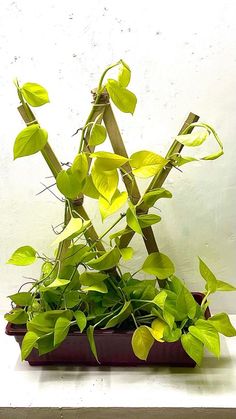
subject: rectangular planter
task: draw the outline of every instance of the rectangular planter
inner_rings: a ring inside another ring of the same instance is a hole
[[[155,342],[150,351],[147,361],[139,360],[134,354],[132,350],[131,342],[133,331],[129,330],[109,329],[105,330],[95,330],[94,335],[100,365],[111,366],[165,365],[179,367],[193,367],[197,364],[185,353],[180,341],[169,343],[165,342],[163,343]],[[81,333],[77,330],[71,330],[63,343],[56,349],[51,352],[41,356],[38,355],[38,351],[34,349],[26,360],[33,366],[52,365],[64,365],[71,364],[78,365],[99,366],[91,352],[87,338],[86,333]],[[6,334],[14,336],[17,342],[21,345],[24,336],[26,332],[26,326],[16,325],[8,323],[6,327]],[[195,300],[200,304],[203,298],[203,294],[199,293],[193,293]],[[210,318],[210,312],[208,308],[206,311],[206,318]]]

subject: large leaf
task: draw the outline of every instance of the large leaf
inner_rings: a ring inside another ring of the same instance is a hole
[[[137,233],[142,235],[142,231],[141,227],[139,223],[138,217],[136,213],[136,209],[134,205],[133,205],[131,201],[128,201],[129,207],[127,211],[126,212],[126,221],[128,225],[131,229]]]
[[[68,168],[70,169],[60,171],[56,178],[56,183],[59,190],[64,196],[70,199],[75,199],[80,193],[83,189],[84,185],[84,182],[82,178],[81,180],[80,174],[76,172],[72,172],[72,168]]]
[[[99,363],[96,347],[95,341],[94,338],[94,326],[90,325],[87,329],[87,336],[91,350],[94,356],[98,363]]]
[[[136,95],[121,85],[120,83],[113,79],[108,79],[106,84],[106,88],[112,101],[122,112],[129,113],[133,114],[134,113],[137,101]]]
[[[224,335],[229,337],[234,336],[236,336],[236,330],[234,326],[232,325],[228,316],[226,313],[219,313],[209,318],[209,320],[218,332]]]
[[[190,333],[186,333],[188,334],[183,334],[181,337],[181,342],[184,349],[187,354],[196,362],[198,366],[200,366],[202,361],[204,349],[204,346],[202,342],[197,338]]]
[[[26,359],[36,345],[38,338],[39,340],[39,335],[36,333],[32,331],[28,331],[25,335],[22,342],[21,349],[21,357],[22,361]]]
[[[90,154],[91,159],[92,158],[96,158],[96,162],[95,163],[96,169],[103,171],[110,171],[119,168],[125,164],[129,159],[123,156],[105,151],[101,151],[99,152],[95,152]]]
[[[30,292],[21,292],[8,296],[16,305],[21,306],[28,306],[31,304],[33,296],[32,295]]]
[[[79,153],[75,158],[72,164],[71,168],[71,172],[74,173],[76,172],[80,177],[81,181],[85,179],[87,175],[88,171],[88,161],[87,157],[85,153]]]
[[[104,328],[106,329],[108,328],[112,328],[121,323],[130,315],[132,311],[131,302],[129,301],[127,301],[122,308],[118,314],[113,317],[109,320]]]
[[[106,128],[100,124],[93,124],[91,131],[90,129],[89,138],[89,143],[88,141],[89,146],[95,146],[101,144],[105,141],[107,135]]]
[[[161,221],[161,217],[155,214],[143,214],[138,216],[138,219],[140,226],[142,229],[157,223]]]
[[[43,129],[37,124],[32,125],[27,127],[22,130],[16,137],[13,150],[14,154],[14,159],[34,154],[43,149],[47,142],[48,136],[47,131]]]
[[[157,174],[168,162],[168,160],[167,160],[161,156],[153,152],[145,150],[134,153],[134,154],[131,155],[130,160],[130,164],[133,170],[132,170],[134,175],[142,178],[146,178],[151,177]]]
[[[81,261],[88,260],[92,259],[94,256],[94,252],[91,252],[89,247],[83,244],[78,244],[80,245],[71,245],[68,249],[63,260],[63,264],[64,266],[71,265],[78,265]]]
[[[30,265],[35,262],[37,258],[36,255],[36,250],[35,250],[30,246],[22,246],[15,251],[7,262],[9,264],[11,264],[19,266],[23,266]]]
[[[99,209],[103,220],[117,211],[127,202],[128,196],[127,192],[120,192],[117,190],[114,195],[110,203],[102,196],[99,197]]]
[[[38,84],[34,83],[30,83],[28,82],[23,85],[21,89],[20,89],[23,96],[27,103],[32,106],[35,107],[41,106],[49,102],[49,99],[47,90],[42,86]]]
[[[54,342],[54,336],[53,332],[50,332],[50,333],[40,336],[40,337],[37,342],[38,349],[39,353],[40,356],[50,352],[55,349]]]
[[[175,269],[173,264],[169,257],[161,253],[157,252],[153,253],[151,253],[146,259],[142,267],[142,270],[147,273],[157,276],[160,279],[165,279],[169,277],[170,275],[174,274]]]
[[[105,280],[108,276],[109,275],[101,272],[92,272],[84,271],[80,276],[80,282],[82,285],[89,286],[99,283]]]
[[[64,286],[68,284],[69,282],[70,284],[70,280],[63,279],[58,278],[54,279],[52,283],[51,282],[47,287],[46,286],[44,290],[42,286],[40,289],[40,291],[45,291],[49,288],[55,288]]]
[[[155,340],[160,341],[158,342],[163,342],[162,337],[163,339],[164,330],[166,326],[166,323],[159,319],[156,319],[152,321],[151,328],[151,333]]]
[[[53,332],[56,322],[59,317],[65,317],[70,320],[72,319],[72,314],[71,310],[52,310],[41,313],[40,313],[34,316],[32,320],[30,320],[27,324],[27,328],[29,331],[33,331],[37,333],[42,335],[43,334]]]
[[[206,283],[206,288],[208,292],[213,293],[216,291],[217,285],[217,281],[215,276],[205,263],[199,258],[199,268],[201,276],[205,279]]]
[[[198,339],[206,346],[209,351],[213,353],[216,357],[220,357],[220,344],[219,335],[217,331],[210,321],[199,319],[195,324],[195,326],[191,326],[189,327],[189,331],[192,335]]]
[[[101,256],[88,262],[87,265],[92,268],[98,270],[107,270],[112,268],[117,265],[119,261],[121,256],[118,248],[115,248],[110,251],[105,253]]]
[[[80,218],[76,218],[72,217],[67,225],[63,231],[59,234],[57,236],[52,245],[56,245],[63,241],[63,240],[71,238],[77,235],[84,230],[84,229],[88,224],[88,222],[83,222]]]
[[[106,172],[98,170],[97,171],[97,167],[98,166],[94,165],[93,166],[91,174],[94,185],[98,192],[110,203],[111,203],[113,197],[117,189],[119,179],[117,170],[105,171]]]
[[[187,288],[183,286],[177,297],[176,304],[177,310],[184,313],[187,316],[191,319],[193,319],[195,316],[196,312],[197,304],[195,300],[192,295]]]
[[[156,201],[162,198],[171,198],[172,196],[171,192],[163,188],[159,188],[146,193],[145,193],[142,199],[147,206],[149,208],[150,208],[154,205]]]
[[[69,319],[65,317],[59,317],[56,321],[54,331],[54,346],[55,346],[61,343],[66,337],[69,331],[70,327],[70,323],[71,323]]]
[[[165,290],[161,290],[154,298],[152,301],[152,302],[160,308],[162,309],[160,310],[164,310],[165,303],[167,296],[167,292],[166,294]]]
[[[83,194],[93,199],[98,199],[100,195],[98,191],[94,185],[91,174],[90,176],[89,174],[86,179],[86,182],[83,188]]]
[[[81,296],[79,291],[77,290],[71,290],[73,291],[66,292],[64,295],[64,304],[66,308],[72,308],[78,305],[81,301]]]
[[[76,320],[76,321],[81,333],[82,333],[86,326],[87,322],[87,320],[85,315],[82,311],[78,310],[75,313],[74,311],[74,316]]]
[[[122,87],[126,87],[129,85],[131,77],[131,71],[128,65],[122,60],[121,59],[121,63],[119,67],[118,80],[118,81]]]
[[[25,310],[24,310],[21,308],[17,308],[12,310],[11,311],[11,312],[4,315],[5,320],[6,320],[11,323],[16,324],[24,324],[26,323],[28,319],[28,315]]]
[[[208,138],[209,134],[209,133],[205,128],[204,130],[198,131],[193,131],[192,133],[183,135],[180,135],[176,137],[176,140],[182,144],[186,146],[195,147],[195,146],[199,146]]]
[[[138,327],[133,334],[132,339],[132,345],[133,351],[136,356],[137,357],[142,360],[146,360],[150,351],[151,347],[153,346],[154,340],[154,339],[148,327],[143,325],[143,326]]]

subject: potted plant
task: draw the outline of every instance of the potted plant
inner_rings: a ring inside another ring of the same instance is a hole
[[[6,332],[15,336],[21,347],[22,360],[26,359],[33,365],[48,363],[74,363],[114,365],[132,365],[150,363],[167,363],[171,365],[200,365],[205,347],[219,358],[220,352],[219,333],[228,336],[235,336],[236,332],[225,312],[210,317],[207,298],[217,291],[234,291],[236,287],[218,279],[203,260],[199,258],[199,269],[205,283],[203,294],[190,292],[184,282],[176,276],[174,264],[166,254],[160,253],[152,228],[161,218],[155,206],[158,200],[172,198],[172,193],[164,188],[163,184],[169,172],[197,159],[181,155],[182,148],[200,146],[211,135],[217,142],[219,149],[216,153],[201,158],[201,160],[215,160],[223,154],[223,146],[214,129],[209,124],[198,122],[198,116],[191,113],[170,148],[165,157],[145,149],[128,156],[110,104],[110,100],[120,111],[133,114],[136,106],[136,96],[128,89],[131,73],[129,66],[121,60],[106,69],[101,77],[97,88],[93,92],[94,99],[91,111],[85,124],[77,133],[80,137],[78,153],[72,162],[63,168],[49,144],[47,131],[41,127],[31,109],[49,102],[47,90],[36,83],[15,84],[20,102],[19,111],[27,126],[17,135],[14,145],[14,160],[40,151],[55,179],[55,186],[63,196],[64,216],[61,231],[56,233],[52,255],[47,256],[28,245],[21,246],[11,256],[7,263],[23,266],[42,261],[41,271],[38,279],[23,285],[17,293],[9,296],[13,309],[4,316],[8,323]],[[97,201],[102,221],[112,216],[113,221],[98,235],[85,209],[84,202],[88,196]],[[148,254],[133,273],[124,269],[125,261],[135,257],[135,251],[129,244],[135,233],[144,241]],[[114,152],[95,151],[95,147],[104,143],[108,136]],[[150,185],[141,195],[137,183],[139,178],[150,178]],[[119,71],[116,79],[107,78],[107,73],[117,66]],[[137,272],[148,274],[148,279],[136,279]],[[125,187],[123,191],[117,188],[121,178]],[[114,221],[114,213],[119,214]]]

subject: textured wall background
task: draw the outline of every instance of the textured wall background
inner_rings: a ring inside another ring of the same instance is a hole
[[[1,65],[0,75],[1,137],[1,151],[0,180],[1,186],[1,306],[5,309],[9,306],[5,295],[16,292],[22,281],[22,276],[37,276],[39,266],[20,268],[4,264],[14,249],[27,243],[42,252],[49,253],[53,234],[49,227],[62,221],[63,209],[59,202],[48,193],[36,196],[49,173],[40,154],[12,162],[12,149],[14,138],[24,125],[16,110],[18,102],[12,80],[16,75],[22,83],[29,81],[41,83],[49,90],[51,104],[37,110],[37,115],[41,125],[48,130],[50,142],[62,161],[69,161],[78,148],[78,137],[70,137],[84,122],[90,108],[90,89],[95,87],[102,70],[111,63],[122,57],[133,69],[131,88],[138,97],[138,105],[134,116],[116,113],[129,153],[137,149],[149,149],[164,154],[190,110],[215,127],[224,143],[225,155],[217,161],[197,163],[184,167],[184,173],[173,171],[165,186],[173,192],[173,199],[160,202],[162,221],[155,229],[161,250],[172,258],[175,263],[177,272],[193,290],[201,290],[202,284],[198,270],[197,255],[201,256],[217,274],[219,278],[236,284],[235,273],[236,224],[235,217],[236,192],[235,171],[236,143],[235,139],[236,125],[235,119],[236,97],[235,92],[236,48],[235,2],[228,0],[213,2],[209,0],[189,1],[150,0],[146,2],[92,0],[59,2],[55,0],[40,1],[20,0],[0,3],[0,43]],[[213,309],[235,312],[235,295],[222,293],[212,301]],[[134,265],[135,269],[144,256],[144,248],[137,242],[138,248]],[[93,200],[86,205],[93,219],[100,220]]]

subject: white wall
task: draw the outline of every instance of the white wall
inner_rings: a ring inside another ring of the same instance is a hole
[[[8,302],[4,296],[15,292],[22,282],[22,276],[37,276],[39,266],[20,268],[4,264],[14,249],[27,243],[42,252],[49,253],[53,234],[50,229],[51,224],[57,224],[61,221],[63,210],[59,202],[46,192],[38,196],[34,196],[41,188],[40,182],[49,182],[43,178],[49,174],[40,154],[12,161],[12,149],[14,138],[24,125],[16,110],[18,102],[12,80],[16,75],[22,83],[29,81],[37,82],[48,88],[50,94],[51,104],[37,110],[38,119],[48,131],[51,144],[62,161],[70,161],[78,146],[78,139],[70,136],[83,124],[90,107],[90,89],[95,87],[102,70],[109,64],[122,58],[129,63],[133,72],[131,88],[138,97],[138,105],[134,117],[116,112],[129,153],[137,149],[149,149],[164,154],[190,110],[215,127],[224,143],[225,155],[217,161],[197,163],[184,167],[184,174],[174,170],[165,185],[174,193],[174,199],[159,203],[162,213],[162,223],[156,226],[155,230],[161,250],[174,260],[177,272],[193,290],[201,290],[202,284],[197,268],[197,255],[201,256],[216,273],[218,277],[236,284],[235,273],[236,228],[235,213],[236,202],[235,167],[236,145],[235,137],[236,127],[235,117],[236,99],[235,89],[236,55],[235,43],[236,37],[235,14],[236,10],[235,1],[151,0],[144,2],[96,0],[78,1],[18,1],[0,3],[0,43],[1,65],[0,71],[1,141],[1,160],[0,171],[1,193],[1,283],[2,307],[7,310]],[[235,312],[234,294],[222,294],[213,298],[213,310]],[[138,249],[135,268],[145,255],[144,250],[137,241]],[[97,221],[99,216],[89,201],[88,210]]]

